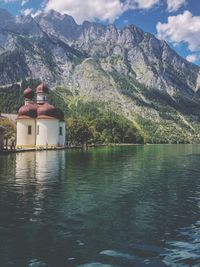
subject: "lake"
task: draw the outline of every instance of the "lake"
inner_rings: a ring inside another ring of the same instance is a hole
[[[108,147],[91,149],[86,152],[82,152],[78,150],[60,151],[27,152],[14,154],[0,155],[0,267],[69,267],[73,266],[90,267],[127,267],[200,266],[200,145],[147,145],[145,146]]]

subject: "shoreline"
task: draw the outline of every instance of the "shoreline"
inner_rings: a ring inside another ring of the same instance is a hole
[[[68,150],[77,149],[86,150],[91,148],[108,147],[114,147],[133,146],[143,146],[148,145],[146,146],[157,145],[200,145],[198,144],[160,144],[149,144],[151,143],[143,144],[137,144],[125,143],[121,143],[119,144],[96,144],[88,145],[87,148],[80,146],[73,146],[57,147],[51,148],[53,147],[45,148],[31,148],[13,149],[6,149],[0,150],[0,154],[12,154],[16,153],[33,152],[51,151],[62,150]]]
[[[122,143],[120,144],[100,144],[88,145],[87,148],[85,148],[81,146],[69,146],[61,147],[49,148],[31,148],[13,149],[6,149],[0,150],[0,154],[9,154],[27,152],[33,152],[48,151],[65,150],[77,149],[81,149],[86,150],[90,148],[107,147],[112,147],[129,146],[142,146],[145,144],[126,144]]]

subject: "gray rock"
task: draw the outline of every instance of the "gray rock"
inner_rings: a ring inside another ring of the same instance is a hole
[[[181,131],[182,127],[186,127],[186,135],[193,136],[194,126],[192,121],[198,122],[199,118],[198,106],[200,109],[200,68],[194,64],[190,63],[180,56],[164,41],[160,41],[153,35],[144,31],[133,25],[119,29],[114,25],[107,26],[96,23],[86,21],[82,25],[78,25],[71,16],[60,14],[54,11],[42,13],[35,17],[27,16],[14,17],[4,10],[0,9],[0,80],[1,86],[18,82],[23,79],[32,78],[41,79],[49,84],[53,88],[59,85],[66,88],[86,101],[97,101],[104,102],[111,109],[135,122],[140,117],[147,118],[155,123],[162,122],[164,126],[168,122],[170,131],[175,128]],[[180,106],[180,98],[184,100],[183,104],[185,108],[189,105],[190,111]],[[141,126],[146,128],[146,122]]]

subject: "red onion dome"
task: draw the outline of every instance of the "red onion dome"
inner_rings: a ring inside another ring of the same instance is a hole
[[[29,103],[25,105],[20,108],[18,112],[18,119],[29,118],[36,118],[37,116],[37,104],[33,103]]]
[[[59,120],[64,121],[64,113],[61,109],[57,108],[56,109],[57,116]]]
[[[28,88],[24,90],[24,98],[29,99],[33,99],[34,95],[34,91],[30,88]]]
[[[43,83],[42,83],[36,87],[36,94],[39,93],[47,93],[48,95],[49,89],[50,88],[46,87],[48,86]]]
[[[48,103],[44,103],[44,104],[39,106],[37,110],[37,117],[38,119],[43,118],[47,118],[52,119],[50,118],[55,118],[59,120],[64,120],[64,114],[60,109],[56,108],[54,107],[56,106],[51,105]]]

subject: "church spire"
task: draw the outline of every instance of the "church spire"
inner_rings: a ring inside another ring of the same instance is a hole
[[[37,104],[43,104],[47,102],[47,96],[49,92],[49,91],[48,87],[43,83],[41,83],[41,84],[37,86],[36,90],[37,100]]]

